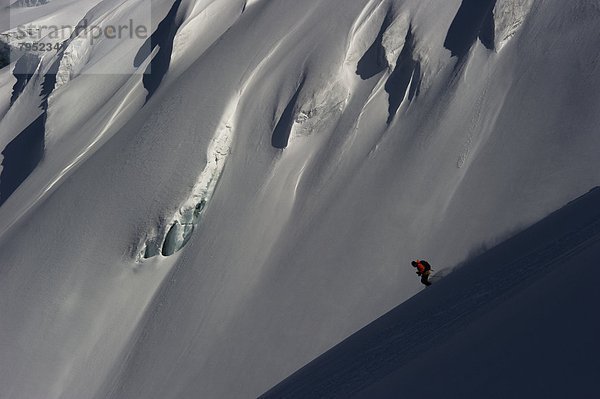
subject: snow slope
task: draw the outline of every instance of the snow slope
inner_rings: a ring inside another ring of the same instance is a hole
[[[2,69],[2,104],[10,104],[8,82],[26,82],[0,122],[2,165],[0,181],[0,360],[0,387],[1,398],[254,398],[341,340],[419,291],[407,261],[426,257],[436,269],[449,268],[548,214],[598,184],[600,137],[597,133],[600,84],[597,26],[600,10],[595,1],[491,1],[474,13],[468,1],[381,0],[331,1],[153,0],[151,6],[153,40],[146,42],[103,40],[93,45],[83,37],[72,37],[66,51],[41,57],[32,76],[6,76],[15,65]],[[145,12],[148,1],[105,0],[95,3],[55,2],[78,10],[70,23],[116,23]],[[464,30],[450,29],[455,18],[465,19]],[[31,18],[39,19],[47,5],[41,5]]]
[[[598,334],[600,325],[592,309],[600,297],[594,286],[599,272],[594,266],[600,252],[600,188],[596,188],[523,232],[468,262],[459,269],[367,326],[315,360],[265,394],[260,398],[386,398],[395,397],[444,398],[593,397],[597,394],[596,378],[600,369]]]

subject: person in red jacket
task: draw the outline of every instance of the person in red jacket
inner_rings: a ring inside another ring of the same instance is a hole
[[[412,266],[417,268],[417,275],[421,276],[421,281],[424,285],[428,286],[432,284],[431,283],[428,279],[431,273],[431,268],[430,264],[426,261],[422,260],[411,261]]]

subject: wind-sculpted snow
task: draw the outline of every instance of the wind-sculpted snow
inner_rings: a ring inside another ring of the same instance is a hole
[[[385,16],[381,25],[379,32],[371,45],[358,62],[356,73],[363,79],[368,79],[384,71],[389,64],[389,60],[386,60],[385,54],[385,50],[383,46],[383,39],[385,34],[389,27],[391,17],[388,12]],[[370,20],[369,24],[373,24]],[[373,15],[371,18],[375,18]]]
[[[421,72],[420,61],[416,60],[414,35],[411,27],[410,16],[406,13],[398,13],[393,11],[390,5],[385,2],[381,2],[373,14],[362,25],[371,25],[375,22],[377,14],[382,14],[384,6],[388,7],[378,34],[373,42],[358,61],[356,73],[364,80],[370,79],[386,71],[384,88],[388,95],[388,111],[387,124],[391,122],[405,98],[410,101],[419,94],[421,81]],[[360,42],[365,32],[358,32],[351,40]]]
[[[294,123],[294,113],[297,106],[298,98],[302,89],[303,83],[301,83],[281,115],[273,132],[271,142],[274,148],[283,149],[287,147],[293,123]]]
[[[401,104],[405,98],[410,101],[419,94],[420,89],[421,73],[420,62],[413,59],[414,37],[410,27],[404,41],[403,49],[395,63],[395,67],[385,84],[385,89],[388,94],[389,98],[388,116],[387,123],[391,122]]]
[[[141,0],[125,2],[118,0],[93,1],[89,0],[79,6],[94,5],[71,30],[72,34],[57,53],[43,53],[42,68],[35,69],[35,65],[24,67],[28,58],[19,59],[15,72],[18,81],[14,84],[12,103],[16,100],[29,85],[29,94],[16,109],[11,109],[0,125],[0,137],[17,137],[16,131],[30,130],[31,119],[26,112],[41,105],[45,114],[44,132],[39,129],[35,136],[43,140],[46,158],[55,151],[55,145],[68,137],[68,144],[59,150],[64,153],[72,153],[67,156],[59,156],[54,164],[46,169],[46,173],[55,177],[44,177],[51,181],[41,192],[47,192],[73,167],[90,153],[91,149],[121,126],[141,105],[137,100],[146,96],[137,86],[137,82],[147,79],[163,80],[167,70],[157,70],[155,75],[150,76],[142,75],[148,63],[134,67],[134,52],[131,46],[136,44],[135,40],[93,40],[91,29],[100,25],[120,26],[129,22],[128,18],[143,21],[148,4]],[[191,59],[206,49],[240,15],[240,2],[200,2],[191,6],[189,0],[178,22],[185,24],[181,19],[205,17],[207,13],[223,17],[222,21],[217,20],[196,30],[186,29],[184,33],[187,42],[176,36],[174,41],[179,53],[171,65],[175,70],[171,76],[177,76]],[[41,75],[53,78],[54,85],[41,101],[38,93]],[[19,185],[25,183],[33,169],[27,168],[19,171]],[[161,5],[166,6],[165,15],[174,4],[170,1],[162,1]],[[15,190],[4,188],[3,202]],[[115,63],[112,54],[119,54],[120,63]],[[71,118],[64,118],[62,112],[70,112]],[[33,201],[35,197],[30,196],[22,204]],[[72,90],[64,90],[67,85],[75,86]],[[211,34],[202,35],[213,26]],[[6,37],[16,37],[11,30]],[[94,93],[94,95],[82,95],[78,93]],[[163,17],[157,12],[156,18]],[[107,102],[110,97],[115,101]],[[63,21],[64,17],[55,17]],[[37,57],[32,54],[25,57]],[[86,123],[91,126],[83,128]]]
[[[20,134],[42,114],[42,86],[52,89],[46,104],[42,159],[0,207],[0,358],[11,362],[0,362],[0,398],[154,399],[256,397],[358,329],[420,290],[408,260],[426,257],[437,271],[462,262],[472,251],[536,221],[599,182],[598,102],[599,93],[597,17],[593,2],[544,1],[543,6],[521,7],[514,2],[497,0],[492,11],[495,52],[490,49],[489,10],[468,22],[469,35],[456,35],[462,56],[456,57],[443,45],[462,2],[458,0],[252,0],[155,0],[148,26],[154,51],[135,59],[147,38],[134,41],[72,39],[61,56],[49,51],[34,74],[17,78],[11,73],[14,63],[0,71],[1,95],[0,148],[16,150],[32,136]],[[13,23],[69,20],[69,24],[116,25],[145,16],[146,0],[62,0],[17,11]],[[45,80],[47,70],[59,60],[56,81]],[[142,76],[153,62],[161,64],[155,77]],[[41,141],[24,146],[37,156]],[[13,86],[19,94],[9,107]],[[25,158],[10,158],[13,166]]]

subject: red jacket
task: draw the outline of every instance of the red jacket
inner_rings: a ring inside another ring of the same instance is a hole
[[[421,260],[416,260],[416,266],[419,273],[423,273],[428,272],[431,270],[431,267],[427,261]]]

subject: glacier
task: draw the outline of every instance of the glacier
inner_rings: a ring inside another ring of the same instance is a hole
[[[593,0],[486,1],[481,9],[469,0],[303,0],[56,0],[30,7],[15,7],[8,1],[0,3],[0,41],[15,50],[18,26],[62,25],[84,28],[67,38],[61,51],[27,53],[31,59],[14,59],[0,71],[0,398],[256,398],[353,333],[422,291],[409,260],[426,257],[437,271],[461,272],[461,265],[527,228],[599,184],[600,38],[597,34],[600,6]],[[152,38],[145,40],[92,40],[85,30],[147,17]],[[57,44],[46,36],[40,42]]]

